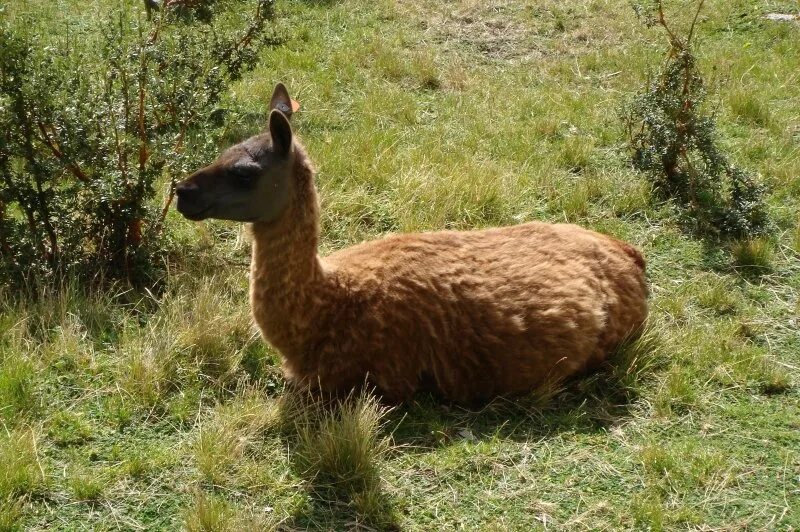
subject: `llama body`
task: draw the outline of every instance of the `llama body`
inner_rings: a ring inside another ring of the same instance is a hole
[[[295,383],[343,394],[368,380],[389,402],[403,401],[424,387],[460,404],[480,402],[498,395],[523,393],[550,379],[560,379],[583,371],[601,362],[626,335],[641,325],[647,313],[643,263],[635,249],[603,235],[572,225],[535,223],[477,231],[451,231],[397,235],[351,247],[320,259],[317,255],[318,230],[316,201],[310,169],[297,171],[307,173],[307,188],[297,205],[306,204],[277,225],[253,224],[254,244],[251,271],[251,300],[254,316],[264,336],[282,354],[287,377]]]
[[[647,314],[644,262],[638,251],[623,242],[573,225],[534,223],[476,231],[450,231],[396,235],[350,247],[323,258],[318,256],[319,212],[312,167],[301,145],[289,135],[290,145],[282,174],[288,174],[291,186],[284,206],[270,220],[255,220],[252,226],[251,301],[254,318],[266,340],[281,353],[287,378],[295,384],[342,394],[368,381],[388,402],[404,401],[423,388],[434,392],[447,400],[474,404],[496,396],[524,393],[551,379],[559,380],[597,366],[629,334],[641,326]],[[286,133],[273,129],[273,120],[287,119],[272,112],[270,126],[272,140]],[[219,175],[213,164],[204,174]]]

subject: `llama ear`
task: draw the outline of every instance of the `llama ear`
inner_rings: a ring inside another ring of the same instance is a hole
[[[269,129],[273,145],[275,152],[281,155],[288,155],[292,147],[293,134],[287,117],[280,111],[275,109],[271,111],[269,121]]]
[[[277,83],[270,101],[270,111],[275,110],[281,111],[287,118],[291,118],[291,117],[295,111],[299,110],[299,103],[290,98],[288,91],[283,83]]]

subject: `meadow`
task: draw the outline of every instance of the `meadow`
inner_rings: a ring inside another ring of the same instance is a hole
[[[475,412],[422,397],[389,410],[367,394],[356,394],[335,410],[284,390],[278,355],[262,342],[252,324],[247,296],[248,240],[240,225],[217,221],[192,223],[171,211],[166,220],[180,250],[169,257],[159,290],[143,291],[112,282],[89,287],[69,280],[28,299],[0,286],[0,529],[375,530],[792,530],[800,528],[800,50],[800,23],[765,20],[765,13],[798,11],[796,2],[785,0],[708,0],[701,15],[695,49],[724,147],[736,163],[757,173],[768,189],[771,234],[747,242],[704,238],[688,230],[678,207],[658,194],[646,177],[632,168],[620,111],[662,62],[667,46],[662,30],[644,27],[628,2],[620,0],[537,1],[279,0],[275,20],[280,43],[265,50],[256,69],[234,85],[226,99],[250,111],[241,134],[254,134],[266,125],[266,108],[275,83],[282,80],[302,106],[292,123],[318,169],[323,253],[392,232],[478,228],[537,220],[578,223],[636,244],[647,258],[651,316],[646,334],[621,348],[600,373],[516,400],[498,400]],[[69,24],[90,26],[114,0],[26,0],[9,4],[0,16],[18,17],[32,10],[56,33]],[[692,18],[691,1],[667,2],[671,20],[684,29]]]

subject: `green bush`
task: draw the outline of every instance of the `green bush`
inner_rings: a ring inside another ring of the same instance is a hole
[[[686,209],[687,218],[699,233],[739,238],[764,233],[769,225],[764,198],[765,188],[748,172],[731,164],[718,145],[715,118],[704,111],[705,87],[692,50],[692,40],[698,15],[703,5],[703,0],[699,1],[692,25],[685,37],[680,36],[666,23],[662,2],[657,0],[634,5],[648,26],[660,25],[667,34],[670,46],[665,63],[650,83],[632,101],[625,110],[634,166],[649,175],[660,192]]]
[[[44,25],[23,16],[0,24],[0,282],[40,283],[68,272],[126,278],[134,283],[145,280],[163,249],[162,230],[171,192],[160,206],[155,199],[157,184],[173,182],[217,150],[214,143],[224,125],[225,112],[218,106],[229,84],[255,65],[258,50],[269,42],[273,0],[203,1],[165,0],[162,9],[146,19],[143,5],[117,8],[107,16],[101,28],[79,29],[56,36],[42,33]]]

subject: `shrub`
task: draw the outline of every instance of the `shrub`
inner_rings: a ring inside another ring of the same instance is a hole
[[[685,37],[681,37],[667,24],[661,0],[636,3],[637,11],[649,26],[660,25],[667,34],[670,46],[665,63],[653,80],[627,106],[625,113],[635,167],[649,175],[660,192],[687,209],[688,218],[699,232],[714,235],[740,237],[765,233],[769,224],[764,201],[764,187],[748,172],[731,164],[718,145],[714,117],[704,112],[705,86],[692,49],[692,40],[697,19],[704,2],[699,1],[693,22]]]
[[[244,0],[227,2],[166,0],[150,21],[135,9],[120,7],[109,14],[99,30],[99,47],[85,44],[93,39],[68,32],[54,36],[45,33],[46,25],[22,18],[0,22],[0,281],[38,281],[71,271],[122,277],[135,282],[143,280],[163,247],[160,237],[171,193],[160,207],[154,200],[158,182],[173,181],[216,151],[213,144],[223,126],[224,111],[217,107],[229,84],[255,65],[258,50],[270,41],[266,23],[272,16],[272,0]]]

